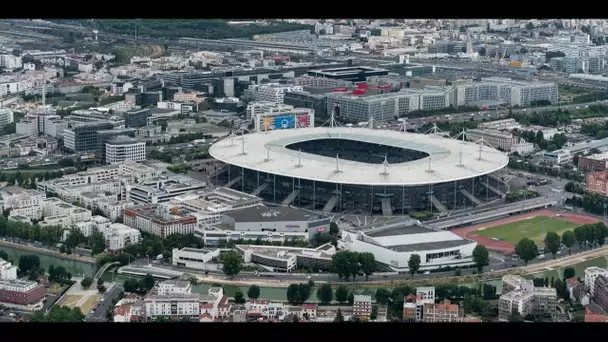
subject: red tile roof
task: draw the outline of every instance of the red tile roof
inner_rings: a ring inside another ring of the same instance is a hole
[[[218,306],[219,307],[226,308],[231,306],[228,302],[228,298],[227,296],[223,296],[220,300]]]
[[[598,322],[602,323],[608,322],[608,316],[606,315],[596,314],[590,313],[586,313],[585,316],[585,322],[589,323],[594,322]]]
[[[129,304],[125,305],[122,305],[116,308],[115,308],[113,312],[115,316],[118,315],[122,316],[126,316],[131,310],[131,305]]]
[[[568,279],[567,278],[567,283],[568,287],[575,287],[580,285],[580,283],[577,278],[573,277]]]
[[[317,310],[318,306],[317,304],[303,304],[302,307],[302,309],[307,310]]]
[[[209,304],[200,304],[200,309],[211,309],[213,308],[213,304],[211,303]]]

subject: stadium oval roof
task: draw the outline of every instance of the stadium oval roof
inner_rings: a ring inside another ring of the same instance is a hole
[[[495,172],[507,166],[509,160],[507,154],[487,146],[480,148],[479,144],[432,135],[427,135],[387,130],[374,130],[366,128],[342,127],[317,127],[315,128],[301,128],[267,131],[226,138],[217,142],[210,147],[209,152],[212,157],[228,164],[265,173],[295,178],[341,184],[385,186],[413,186],[428,185],[467,179]],[[425,152],[430,156],[416,160],[387,166],[333,158],[291,150],[285,147],[296,142],[310,141],[318,139],[341,139],[372,143]],[[459,166],[461,154],[463,166]]]

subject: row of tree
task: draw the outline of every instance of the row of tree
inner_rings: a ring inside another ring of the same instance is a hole
[[[603,215],[604,211],[604,207],[608,202],[604,196],[594,193],[588,192],[581,197],[574,196],[566,199],[566,204],[582,208],[587,212],[599,215]]]
[[[594,224],[588,224],[577,227],[572,231],[570,230],[564,232],[561,237],[555,232],[548,232],[544,239],[544,244],[545,250],[551,253],[554,257],[560,249],[562,244],[568,249],[571,254],[571,248],[576,244],[581,248],[590,248],[597,245],[602,246],[608,236],[608,228],[602,221]],[[534,241],[528,238],[523,238],[516,244],[515,253],[526,264],[535,258],[539,255],[539,251],[538,247]]]
[[[532,162],[527,161],[522,159],[518,157],[512,157],[509,161],[508,166],[511,168],[528,172],[532,173],[543,174],[552,177],[557,177],[577,182],[581,182],[584,181],[584,176],[580,172],[565,168],[560,168],[558,169],[549,164],[542,164],[538,165]]]

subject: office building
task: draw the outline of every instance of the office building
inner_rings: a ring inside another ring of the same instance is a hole
[[[179,266],[188,268],[192,269],[205,270],[207,269],[207,263],[218,257],[221,249],[201,249],[195,248],[185,247],[181,249],[174,248],[172,251],[172,264],[175,266]]]
[[[123,221],[125,225],[150,234],[160,236],[164,238],[174,233],[187,234],[193,233],[197,225],[197,221],[195,217],[189,216],[182,216],[172,212],[167,206],[161,205],[149,205],[129,208],[124,210],[124,214]]]
[[[589,291],[592,296],[594,295],[595,287],[595,280],[600,276],[608,277],[608,270],[600,267],[593,266],[585,269],[584,276],[584,282],[585,286]]]
[[[601,153],[595,154],[589,156],[585,156],[581,155],[578,159],[578,167],[581,171],[588,172],[604,171],[608,169],[608,152]]]
[[[470,129],[466,131],[466,136],[468,140],[475,142],[479,142],[483,140],[485,144],[489,145],[500,150],[510,152],[515,140],[513,134],[499,131],[487,130]]]
[[[152,117],[153,112],[149,109],[134,109],[128,111],[124,113],[125,121],[125,126],[131,128],[144,127],[148,125],[148,118]],[[156,106],[156,101],[153,105]]]
[[[268,113],[286,112],[294,108],[294,106],[279,103],[269,102],[251,101],[253,102],[248,103],[246,110],[246,118],[249,120],[253,120],[258,113],[264,115]]]
[[[125,136],[118,136],[108,140],[105,144],[105,162],[109,164],[116,164],[128,161],[140,162],[146,160],[146,146],[145,142],[139,142],[135,139]]]
[[[282,103],[286,92],[297,91],[303,91],[302,86],[289,85],[273,84],[269,84],[265,85],[260,85],[257,90],[256,95],[256,99],[257,101],[278,103]]]
[[[323,94],[313,94],[308,92],[302,91],[293,91],[285,93],[283,103],[298,108],[306,108],[311,109],[315,112],[315,117],[320,118],[327,118],[327,95]]]
[[[88,123],[64,130],[64,147],[69,150],[75,153],[93,153],[91,154],[99,153],[98,131],[103,130],[109,130],[113,129],[113,125],[108,122],[99,122],[97,123]]]
[[[572,161],[573,156],[571,150],[562,149],[560,150],[553,151],[551,152],[547,152],[543,153],[542,159],[547,162],[551,164],[558,165],[568,163]]]
[[[133,89],[125,94],[125,103],[131,103],[137,106],[156,106],[157,103],[163,101],[163,96],[162,91],[140,92],[136,92]],[[127,126],[130,127],[136,127],[134,126]]]
[[[548,101],[555,104],[558,100],[558,86],[554,83],[516,81],[509,78],[495,77],[489,78],[482,78],[480,82],[457,85],[456,87],[455,106],[466,106],[483,104],[489,101],[502,103],[508,106],[529,106],[538,101]]]
[[[25,306],[36,303],[43,299],[45,295],[45,289],[43,285],[39,284],[35,281],[32,281],[20,279],[14,280],[0,280],[0,303],[4,303],[9,304]]]
[[[101,162],[104,163],[108,163],[106,159],[106,143],[114,138],[122,136],[122,137],[133,138],[136,136],[137,129],[133,128],[116,128],[109,130],[103,130],[97,131],[97,136],[98,146],[96,155],[98,155]]]
[[[384,69],[374,68],[362,66],[358,66],[354,67],[329,68],[325,69],[315,70],[308,71],[308,75],[314,77],[318,77],[342,80],[354,82],[362,82],[366,81],[368,77],[379,76],[385,76],[389,74],[389,71]]]
[[[364,320],[369,320],[371,316],[372,308],[372,300],[371,296],[367,295],[355,295],[353,302],[353,310],[352,312],[353,316],[358,317]]]
[[[206,183],[190,177],[181,175],[174,175],[172,176],[163,176],[155,178],[150,178],[144,179],[136,183],[126,185],[126,200],[133,201],[134,203],[143,205],[150,204],[155,204],[168,202],[175,197],[191,192],[202,190],[206,187]]]
[[[242,255],[245,262],[252,262],[274,272],[291,272],[296,268],[327,271],[331,271],[332,267],[331,261],[332,256],[336,253],[335,247],[329,243],[315,248],[288,247],[278,246],[237,245],[236,250]],[[199,236],[200,232],[198,230],[194,235]],[[267,241],[273,241],[268,239],[263,239]],[[239,239],[233,236],[232,239]],[[281,241],[276,238],[274,241]]]

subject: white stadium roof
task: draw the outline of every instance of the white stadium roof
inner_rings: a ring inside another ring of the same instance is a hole
[[[383,186],[411,186],[435,184],[461,180],[492,173],[505,167],[508,163],[508,156],[504,153],[486,146],[482,147],[480,160],[480,145],[474,143],[437,136],[386,130],[373,130],[365,128],[339,127],[319,127],[315,128],[300,128],[268,131],[227,138],[217,142],[210,147],[209,153],[216,159],[232,165],[271,174],[330,183]],[[331,138],[360,141],[425,152],[429,157],[404,163],[392,164],[387,167],[381,164],[372,164],[333,158],[290,150],[284,146],[298,142]],[[463,166],[459,166],[461,155]]]

